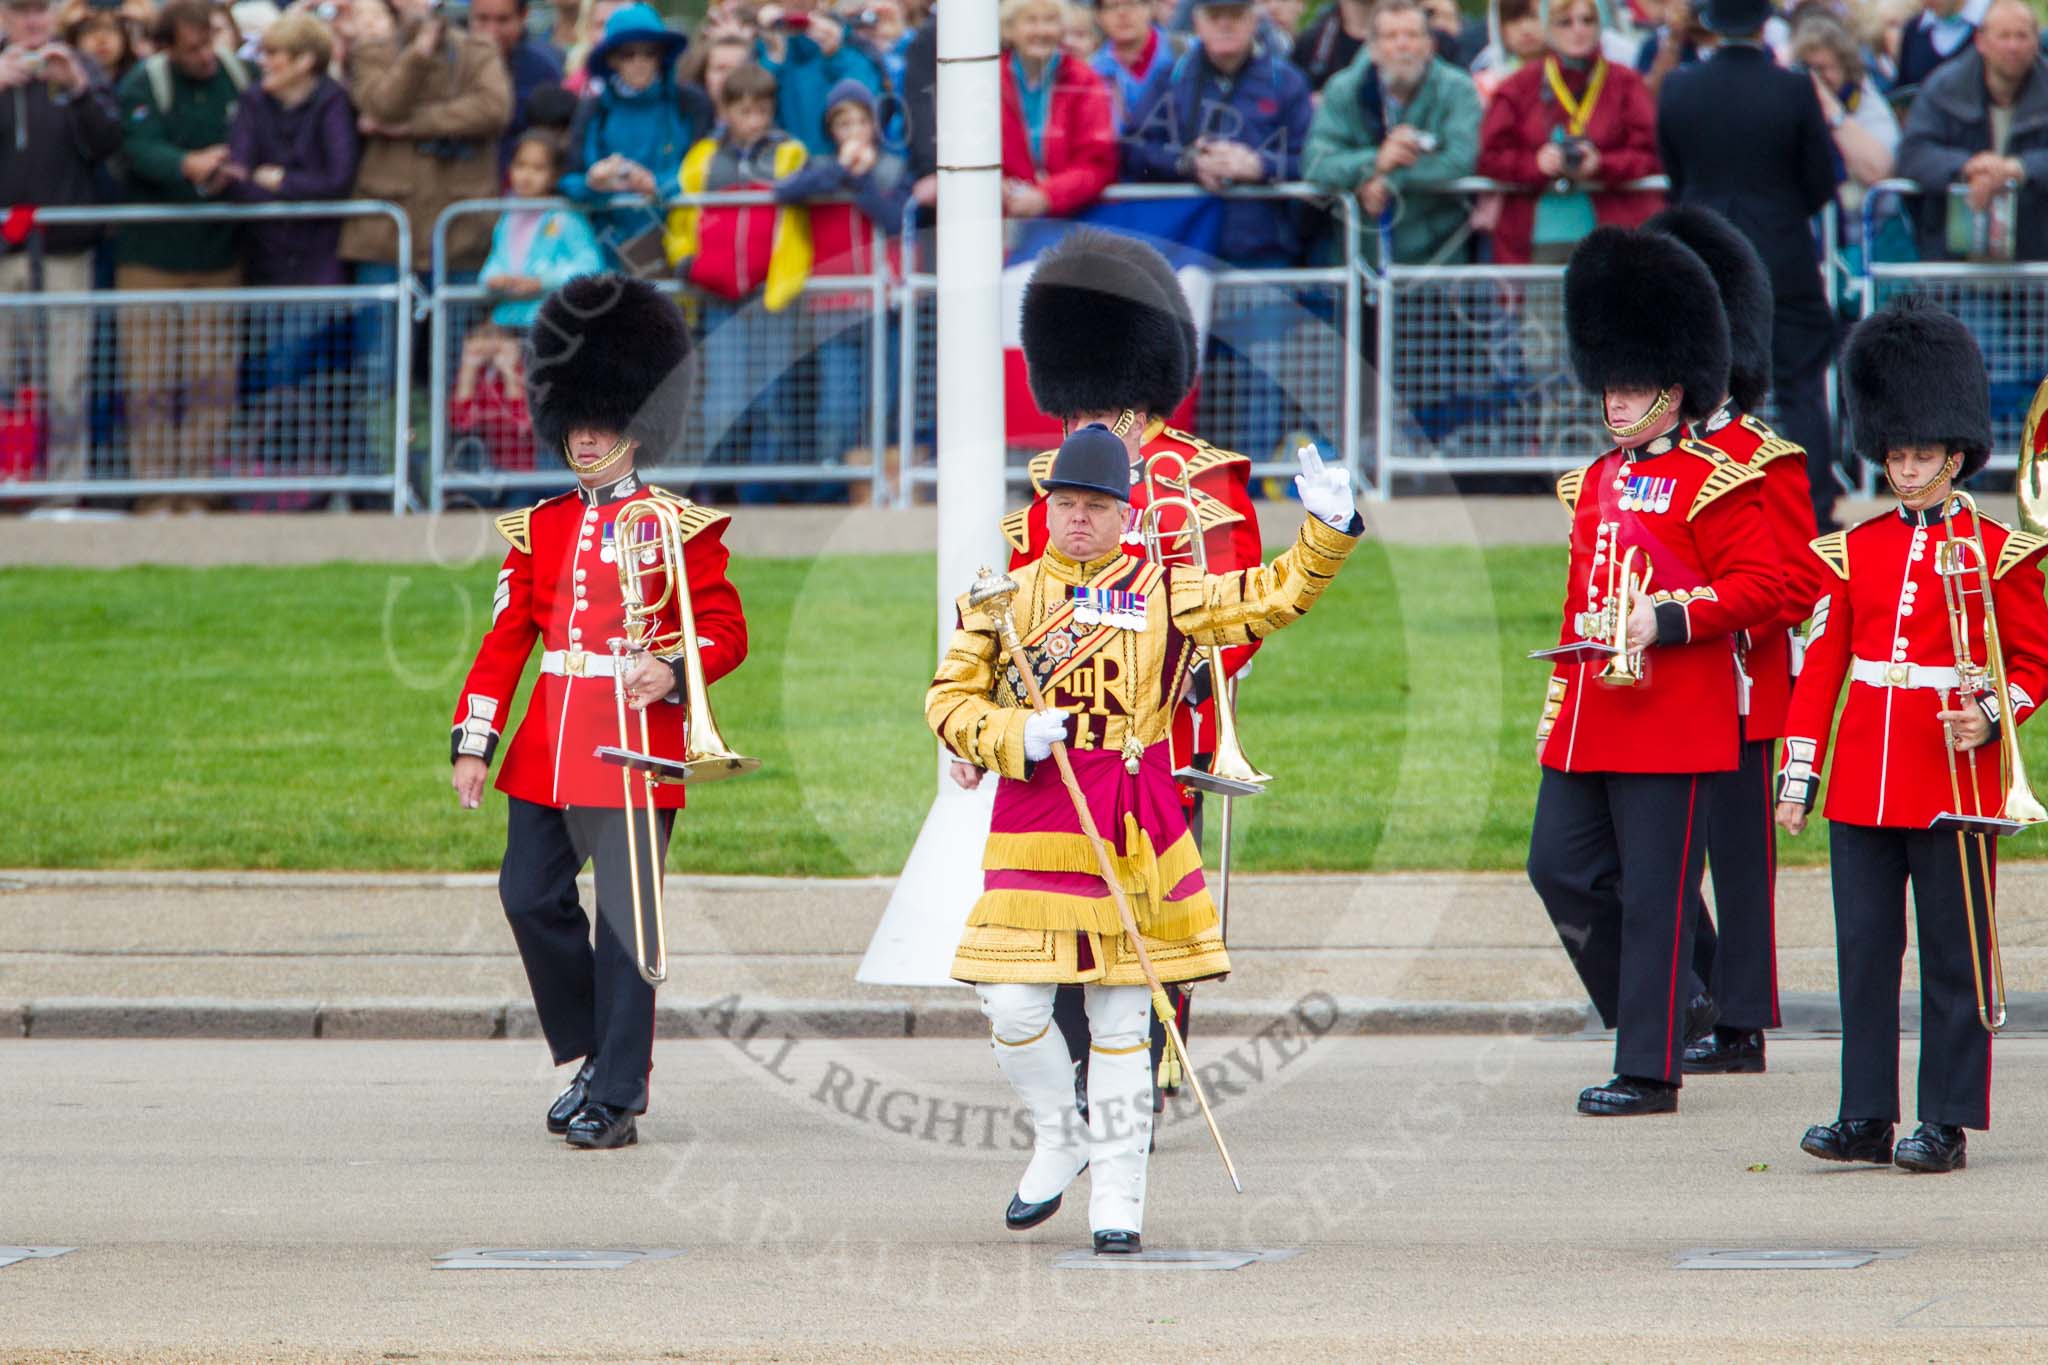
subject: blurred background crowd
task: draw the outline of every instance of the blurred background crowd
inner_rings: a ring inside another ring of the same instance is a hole
[[[540,294],[577,274],[618,267],[677,280],[703,332],[746,340],[707,351],[704,420],[721,435],[712,459],[859,461],[871,395],[850,317],[861,297],[807,289],[806,281],[930,267],[915,247],[935,201],[934,0],[796,0],[655,6],[608,0],[252,0],[0,0],[0,292],[185,291],[385,284],[472,286],[483,296],[450,346],[445,422],[492,469],[535,468],[520,381],[520,338]],[[1679,0],[1262,0],[942,0],[1000,8],[1004,203],[1020,260],[1041,248],[1052,225],[1088,218],[1176,242],[1188,258],[1253,271],[1335,262],[1554,264],[1595,224],[1642,222],[1670,197],[1705,197],[1767,246],[1776,214],[1802,234],[1824,202],[1838,203],[1831,244],[1808,241],[1794,278],[1829,259],[2014,261],[2048,258],[2048,91],[2038,16],[2025,0],[1722,0],[1700,12]],[[0,309],[0,477],[77,481],[119,459],[131,479],[167,482],[263,467],[265,429],[291,429],[302,446],[360,444],[361,393],[390,382],[389,310],[289,308]],[[1736,144],[1681,74],[1734,46],[1796,82],[1762,104],[1786,148]],[[38,222],[41,207],[302,203],[348,199],[394,203],[411,227],[408,261],[389,217]],[[791,457],[782,371],[805,369],[805,455]],[[1781,392],[1812,382],[1832,359],[1832,341],[1781,358]],[[434,280],[436,223],[451,203],[500,196],[544,202],[450,219]],[[802,355],[762,324],[793,307],[813,316]],[[1177,200],[1104,204],[1113,185],[1185,184]],[[1232,188],[1306,181],[1324,200],[1227,195]],[[143,512],[206,506],[206,499],[158,491],[134,503]],[[689,195],[762,190],[773,202],[700,206]],[[1897,175],[1921,189],[1862,206],[1871,187]],[[758,497],[846,496],[822,485],[755,488]],[[1285,422],[1248,419],[1240,441],[1271,442]],[[1347,244],[1336,199],[1354,201],[1358,240]]]

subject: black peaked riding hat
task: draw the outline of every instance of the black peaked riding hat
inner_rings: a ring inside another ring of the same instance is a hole
[[[1688,246],[1701,260],[1715,281],[1727,320],[1730,340],[1729,394],[1744,411],[1759,410],[1771,387],[1774,296],[1768,272],[1752,243],[1729,220],[1713,210],[1695,206],[1671,206],[1645,222],[1644,227],[1666,233]]]
[[[1130,498],[1130,458],[1124,442],[1101,424],[1089,424],[1070,434],[1057,449],[1049,474],[1041,481],[1046,492],[1063,489],[1101,493],[1126,503]]]
[[[1057,417],[1135,408],[1163,418],[1177,408],[1193,385],[1198,368],[1196,334],[1189,305],[1170,264],[1151,246],[1130,236],[1083,227],[1071,232],[1039,259],[1024,290],[1021,306],[1021,340],[1031,392],[1041,412]]]
[[[1916,446],[1936,445],[1963,454],[1958,480],[1975,475],[1988,461],[1991,443],[1987,372],[1981,352],[1968,328],[1954,316],[1916,295],[1901,295],[1857,325],[1848,339],[1842,362],[1854,447],[1862,457],[1882,466],[1890,451]]]
[[[1773,14],[1771,0],[1708,0],[1700,14],[1700,22],[1711,32],[1726,37],[1743,37],[1757,33],[1763,29]]]
[[[1697,422],[1716,410],[1728,388],[1730,357],[1728,325],[1712,275],[1693,250],[1666,233],[1609,226],[1595,229],[1575,247],[1564,274],[1565,320],[1571,366],[1579,383],[1594,394],[1629,388],[1662,389],[1676,383],[1684,388],[1681,417]]]
[[[580,428],[617,432],[639,442],[653,462],[678,445],[688,412],[690,336],[678,303],[647,282],[624,274],[608,273],[575,278],[546,296],[527,335],[525,365],[529,407],[537,440],[544,448],[561,451],[570,431]]]

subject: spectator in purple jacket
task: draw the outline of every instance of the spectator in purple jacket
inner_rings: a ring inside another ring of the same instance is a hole
[[[348,197],[354,182],[360,149],[355,113],[344,88],[326,74],[333,49],[332,34],[318,18],[296,10],[279,18],[265,30],[260,49],[261,82],[240,94],[228,133],[230,196],[244,202],[297,202]],[[344,283],[347,277],[338,257],[339,222],[334,219],[265,221],[250,225],[249,283],[253,285],[323,285]]]
[[[248,202],[297,202],[348,198],[354,182],[360,148],[355,112],[344,88],[326,74],[333,52],[333,36],[319,18],[294,10],[267,26],[260,41],[261,80],[240,94],[228,132],[228,194]],[[239,426],[241,449],[230,456],[237,473],[256,473],[279,465],[297,471],[329,472],[334,452],[345,447],[351,396],[343,381],[353,357],[353,319],[345,308],[318,302],[253,305],[247,312],[250,355],[261,357],[243,387],[247,410]],[[247,283],[260,286],[340,285],[348,278],[338,255],[340,223],[331,219],[295,219],[250,224]]]

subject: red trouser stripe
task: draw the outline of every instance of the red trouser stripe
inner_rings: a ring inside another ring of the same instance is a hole
[[[1676,899],[1673,946],[1670,968],[1670,987],[1667,1008],[1667,1034],[1665,1056],[1670,1057],[1676,1025],[1676,999],[1678,980],[1679,953],[1687,911],[1687,891],[1688,879],[1685,870],[1690,864],[1690,848],[1696,807],[1698,777],[1694,775],[1689,786],[1687,830],[1682,848],[1680,872]]]

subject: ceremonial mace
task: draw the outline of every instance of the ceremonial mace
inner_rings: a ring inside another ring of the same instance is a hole
[[[1072,768],[1065,743],[1057,739],[1052,742],[1052,754],[1116,908],[1123,930],[1135,952],[1157,1015],[1200,1109],[1236,1192],[1244,1192],[1176,1022],[1174,1011],[1148,954],[1105,843],[1096,826]],[[1021,678],[1030,707],[1037,712],[1048,707],[1019,637],[1010,605],[1019,585],[1006,574],[998,575],[984,565],[969,592],[969,605],[988,612],[998,625],[1005,651]]]

